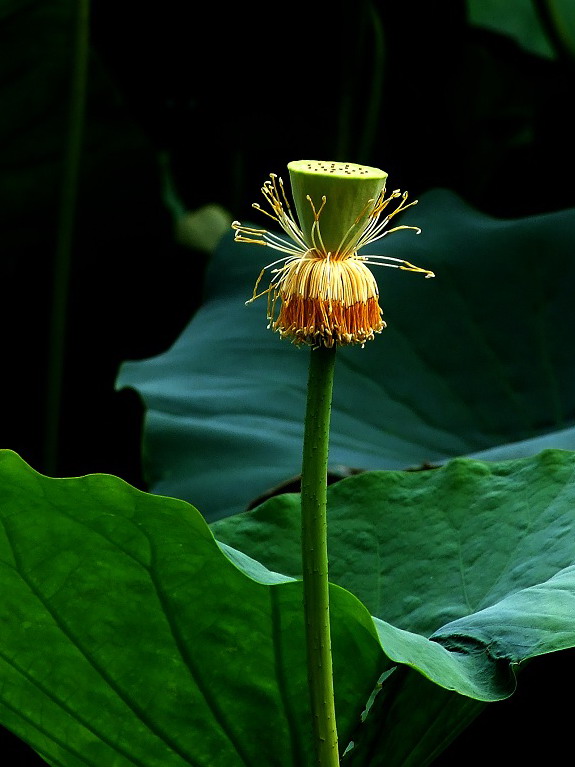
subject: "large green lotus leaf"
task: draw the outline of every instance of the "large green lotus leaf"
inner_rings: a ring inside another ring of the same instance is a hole
[[[199,512],[184,502],[143,493],[113,477],[101,475],[61,480],[49,479],[34,472],[13,453],[0,454],[0,722],[31,744],[49,764],[60,767],[184,767],[312,764],[300,584],[274,574],[238,552],[222,553]],[[334,627],[334,662],[339,730],[345,745],[385,663],[371,617],[353,595],[334,586],[332,596]]]
[[[146,767],[175,765],[311,764],[301,608],[301,583],[275,573],[224,541],[218,547],[200,514],[185,502],[142,493],[115,478],[104,475],[55,481],[35,473],[12,453],[2,453],[0,469],[2,607],[0,611],[1,722],[25,739],[52,765],[139,765]],[[561,552],[569,546],[569,514],[559,512],[573,502],[569,481],[575,465],[573,454],[551,451],[540,458],[540,478],[534,464],[524,496],[531,502],[535,529],[539,515],[537,487],[544,496],[554,487],[557,500],[549,504],[548,573],[544,601],[528,597],[538,589],[534,577],[525,588],[518,574],[517,591],[487,605],[488,619],[467,633],[463,617],[440,627],[432,638],[371,616],[350,592],[334,584],[331,591],[337,708],[342,747],[358,732],[359,716],[380,672],[386,670],[394,686],[394,663],[408,670],[409,685],[399,684],[389,700],[390,721],[405,720],[410,710],[419,733],[427,709],[459,726],[469,717],[467,701],[454,704],[465,716],[459,723],[441,702],[442,690],[422,698],[409,668],[418,671],[423,679],[477,701],[498,700],[511,694],[516,683],[511,665],[531,655],[571,645],[575,636],[575,610],[568,604],[575,590]],[[465,480],[477,491],[482,475],[487,505],[501,501],[505,493],[489,492],[489,466],[460,460],[437,472],[391,473],[392,485],[380,499],[386,509],[394,495],[395,477],[411,477],[411,491],[395,492],[422,509],[434,499],[427,477],[451,476],[457,488]],[[456,529],[462,499],[469,500],[470,492],[456,493],[454,506],[444,505]],[[397,601],[423,583],[409,583],[399,574],[395,593]],[[418,747],[421,759],[438,751],[437,732]],[[505,630],[493,618],[499,603],[505,604]],[[440,546],[434,572],[449,563]],[[376,726],[377,744],[385,743],[386,729]],[[503,464],[492,475],[502,483],[507,475]],[[395,736],[396,758],[388,764],[404,765]],[[433,538],[436,513],[430,505],[430,531]],[[530,627],[523,638],[513,628]],[[516,471],[528,470],[528,462],[519,462]],[[466,585],[467,600],[472,598],[471,584]],[[431,609],[438,608],[430,588]],[[561,520],[554,526],[552,508]]]
[[[344,467],[392,469],[442,462],[453,456],[471,455],[512,443],[514,447],[499,457],[532,455],[532,441],[545,435],[547,447],[575,448],[575,367],[570,332],[575,325],[575,261],[571,255],[575,231],[574,210],[517,220],[498,220],[474,211],[448,190],[429,192],[401,222],[421,225],[424,233],[398,232],[371,247],[373,251],[407,259],[437,272],[435,281],[384,267],[376,270],[388,328],[373,343],[338,351],[331,436],[331,469],[336,473]],[[266,328],[265,299],[245,307],[262,266],[273,259],[273,251],[233,242],[230,236],[222,241],[209,267],[203,305],[169,352],[152,359],[124,364],[117,385],[135,387],[147,407],[144,440],[145,465],[152,490],[193,501],[211,521],[239,511],[270,488],[299,473],[308,353],[282,340]],[[559,442],[551,435],[560,429]]]
[[[462,620],[467,625],[510,597],[564,574],[575,561],[575,452],[549,449],[532,458],[495,462],[456,458],[441,468],[417,472],[383,471],[367,472],[340,481],[328,488],[328,527],[331,580],[355,594],[374,616],[407,630],[428,636],[447,624]],[[300,494],[277,495],[253,510],[211,524],[215,538],[251,556],[269,568],[294,577],[301,577],[300,533]]]
[[[481,673],[499,676],[502,686],[513,685],[500,661],[512,666],[534,656],[575,646],[575,453],[550,449],[532,458],[494,463],[457,458],[439,469],[417,472],[368,472],[340,481],[328,489],[330,579],[356,594],[376,617],[381,643],[390,659],[418,668],[431,680],[474,696],[461,677],[446,684],[446,648],[465,657],[486,663]],[[443,748],[467,719],[479,711],[480,707],[432,687],[418,676],[407,675],[398,680],[392,676],[384,683],[394,687],[375,718],[366,724],[358,753],[370,753],[370,764],[424,765],[435,748]],[[215,522],[211,528],[218,539],[287,574],[300,576],[299,494],[277,495],[252,511]],[[429,650],[431,644],[436,646],[435,658]]]
[[[0,456],[0,577],[3,595],[0,611],[0,716],[2,723],[32,745],[49,764],[60,767],[93,765],[163,767],[263,764],[311,765],[300,583],[272,572],[254,560],[224,543],[217,545],[200,514],[184,502],[143,493],[105,474],[61,481],[42,477],[12,453],[5,451]],[[509,694],[511,678],[482,654],[451,653],[438,644],[387,624],[375,625],[365,608],[348,592],[334,585],[331,593],[337,709],[342,748],[357,729],[361,712],[380,672],[391,665],[380,650],[379,636],[392,648],[403,647],[402,661],[431,675],[438,683],[488,701]]]

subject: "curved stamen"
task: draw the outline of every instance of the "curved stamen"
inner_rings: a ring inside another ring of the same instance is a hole
[[[322,239],[320,229],[319,218],[326,204],[326,195],[322,196],[322,203],[317,212],[312,199],[308,194],[306,198],[308,200],[311,206],[314,218],[314,222],[312,226],[311,234],[312,244],[314,249],[325,256],[329,256]],[[320,244],[319,248],[315,238],[316,234]]]
[[[376,201],[372,198],[366,202],[366,204],[353,223],[348,229],[341,241],[336,252],[339,258],[344,259],[357,250],[357,242],[362,235],[365,229],[361,230],[353,236],[347,244],[345,244],[353,229],[357,227],[366,214],[370,206]],[[373,211],[368,215],[373,216]]]
[[[435,277],[435,272],[414,265],[407,261],[386,256],[364,256],[359,258],[363,263],[376,266],[383,266],[412,272],[423,273],[426,278]],[[375,258],[388,259],[399,263],[382,263],[379,261],[372,261],[371,258]]]
[[[386,199],[381,199],[376,205],[372,214],[372,219],[367,225],[357,243],[357,250],[379,239],[392,231],[396,231],[397,229],[384,231],[392,217],[412,206],[418,203],[418,199],[406,204],[408,193],[406,192],[402,193],[397,189]],[[379,221],[380,215],[390,201],[401,196],[402,200],[395,210],[386,215],[383,221]],[[417,230],[419,227],[411,227]]]
[[[242,242],[267,246],[272,248],[295,256],[300,255],[306,252],[307,248],[303,249],[297,247],[297,244],[287,241],[275,234],[264,229],[260,229],[243,225],[238,221],[234,221],[231,226],[235,231],[234,240],[237,242]]]

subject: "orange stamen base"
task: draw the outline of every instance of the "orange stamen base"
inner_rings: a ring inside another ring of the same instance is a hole
[[[294,344],[329,347],[362,344],[374,338],[374,334],[379,333],[386,327],[377,297],[373,297],[347,305],[341,301],[290,295],[280,293],[281,305],[278,317],[271,325],[282,337],[289,338]]]

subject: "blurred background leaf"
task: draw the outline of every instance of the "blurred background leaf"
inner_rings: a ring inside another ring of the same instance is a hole
[[[575,211],[514,220],[498,220],[476,212],[448,191],[429,192],[404,220],[420,225],[424,233],[399,232],[369,248],[434,269],[438,277],[432,281],[391,269],[376,269],[387,328],[375,344],[341,350],[334,390],[330,461],[333,474],[363,469],[419,467],[490,448],[489,458],[497,458],[494,448],[544,435],[550,446],[575,448],[573,425],[575,418],[575,364],[569,343],[575,315],[572,299],[575,278],[572,244],[575,233]],[[265,299],[245,307],[258,272],[270,257],[265,249],[233,242],[231,235],[224,240],[210,263],[203,306],[171,349],[159,357],[123,366],[118,386],[133,386],[142,396],[147,408],[144,449],[150,486],[156,492],[196,501],[210,521],[240,511],[257,497],[300,472],[307,353],[281,341],[266,328]],[[506,457],[532,454],[532,443],[504,448]],[[561,429],[560,444],[555,446],[552,433]]]
[[[538,17],[536,5],[532,0],[512,0],[502,3],[497,0],[467,0],[467,4],[470,24],[507,35],[527,51],[549,59],[555,58],[556,54],[545,33],[544,27]]]
[[[468,18],[472,25],[509,36],[524,50],[549,59],[568,58],[575,56],[575,8],[571,0],[510,0],[504,3],[493,0],[467,0]]]

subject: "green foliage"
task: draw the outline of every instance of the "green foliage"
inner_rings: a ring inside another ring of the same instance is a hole
[[[566,648],[573,637],[574,563],[573,536],[575,520],[574,452],[550,450],[531,458],[496,463],[457,459],[439,469],[419,472],[367,472],[332,485],[328,491],[330,580],[356,594],[380,621],[380,637],[386,636],[383,620],[399,629],[452,644],[484,644],[491,663],[503,658],[514,664],[538,654]],[[217,538],[283,573],[299,578],[299,495],[291,494],[272,498],[253,511],[227,518],[211,525]],[[513,682],[500,680],[504,685],[495,697],[511,693]],[[557,618],[547,621],[546,608]],[[551,626],[558,630],[552,637]]]
[[[498,0],[467,0],[468,15],[471,23],[511,37],[526,50],[546,58],[554,58],[555,53],[539,20],[533,0],[513,0],[503,3]]]
[[[456,694],[434,684],[419,673],[408,667],[402,666],[395,668],[392,673],[385,681],[357,735],[356,745],[341,762],[346,767],[383,767],[389,765],[396,767],[425,767],[433,762],[444,750],[485,708],[485,704],[473,699]]]
[[[354,593],[374,615],[406,630],[429,636],[442,626],[500,603],[507,595],[544,582],[573,563],[573,548],[568,535],[575,521],[575,489],[570,485],[575,455],[566,451],[546,451],[537,457],[497,463],[456,459],[440,469],[418,472],[367,472],[337,483],[328,489],[330,580]],[[273,497],[252,511],[215,522],[211,526],[214,536],[271,568],[294,577],[301,577],[299,542],[299,494],[289,494]]]
[[[394,660],[412,666],[440,685],[485,700],[510,695],[515,685],[511,667],[531,657],[573,646],[575,635],[575,516],[574,453],[548,450],[534,458],[495,463],[457,459],[441,469],[419,472],[370,472],[335,483],[328,492],[330,579],[356,594],[375,617],[384,651]],[[409,671],[387,680],[364,729],[352,764],[423,765],[477,713],[481,706],[462,697],[450,695]],[[299,576],[299,495],[276,496],[253,511],[216,522],[211,527],[217,538],[290,575]]]
[[[575,56],[575,8],[571,0],[512,0],[508,2],[500,2],[496,0],[467,0],[468,17],[471,24],[508,36],[513,39],[525,50],[545,58],[553,59],[557,57],[558,52]]]
[[[59,481],[35,473],[14,454],[3,451],[0,466],[0,575],[3,597],[0,614],[1,722],[31,744],[50,764],[60,767],[101,766],[167,767],[262,764],[312,765],[300,584],[267,571],[241,554],[234,555],[235,565],[221,552],[200,514],[184,502],[145,494],[113,477],[101,475]],[[334,628],[334,665],[338,721],[343,741],[347,740],[382,669],[383,658],[369,613],[351,594],[336,588],[332,596]]]
[[[424,233],[399,232],[369,248],[432,268],[438,276],[433,282],[392,269],[376,269],[387,328],[376,343],[339,351],[335,381],[330,460],[335,474],[352,469],[405,468],[489,450],[489,459],[529,456],[542,447],[575,448],[575,368],[571,352],[570,329],[575,322],[572,298],[575,272],[571,246],[575,232],[575,211],[515,220],[497,220],[471,209],[453,194],[443,190],[427,194],[400,222],[420,225]],[[123,365],[118,385],[137,388],[147,408],[143,450],[152,490],[195,502],[210,521],[243,510],[252,499],[300,472],[307,352],[293,348],[266,329],[265,298],[245,308],[260,268],[273,259],[272,253],[256,246],[233,244],[231,236],[223,240],[209,267],[204,304],[171,349],[157,358]]]
[[[0,460],[0,579],[4,596],[0,613],[1,720],[55,766],[104,765],[149,767],[266,764],[297,766],[312,764],[301,604],[297,549],[298,496],[273,498],[252,512],[220,521],[212,527],[222,542],[219,547],[198,511],[183,501],[142,493],[114,477],[99,475],[73,479],[49,479],[34,472],[14,454],[4,451]],[[575,452],[547,451],[534,458],[492,464],[460,458],[437,470],[417,472],[370,472],[339,482],[329,490],[332,588],[331,593],[337,714],[342,750],[353,740],[343,763],[359,766],[415,767],[425,765],[480,711],[483,701],[498,700],[513,693],[517,665],[534,656],[575,646],[575,481]],[[381,673],[386,672],[362,722],[359,718]],[[350,591],[362,597],[375,615],[374,619]]]

